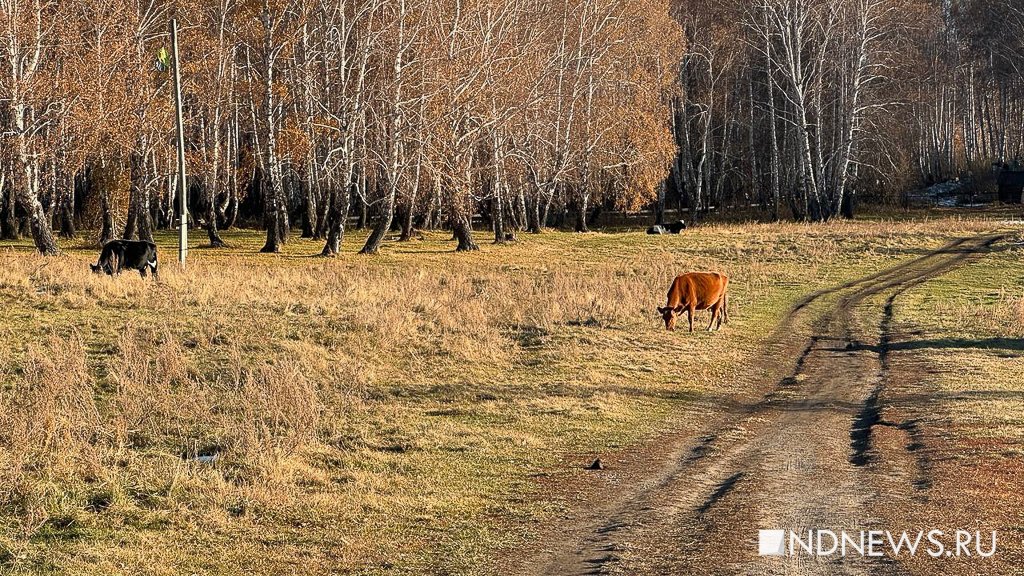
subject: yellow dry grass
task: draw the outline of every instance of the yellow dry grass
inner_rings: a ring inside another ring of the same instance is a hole
[[[336,259],[313,258],[320,245],[295,239],[281,255],[259,255],[257,233],[228,232],[229,250],[194,249],[187,271],[179,270],[165,247],[160,282],[93,276],[87,266],[97,252],[83,246],[43,260],[23,244],[0,249],[0,573],[177,574],[479,573],[486,570],[488,553],[529,536],[524,526],[557,510],[553,495],[541,493],[535,475],[572,475],[589,456],[647,439],[669,428],[695,429],[708,412],[745,385],[734,378],[796,297],[917,255],[953,237],[989,229],[992,222],[954,217],[921,221],[707,226],[676,236],[545,233],[506,247],[487,246],[478,254],[455,254],[443,233],[409,244],[388,244],[379,258],[355,256],[358,237],[346,242],[347,254]],[[665,333],[655,312],[673,275],[693,269],[716,269],[731,275],[732,323],[719,334]]]

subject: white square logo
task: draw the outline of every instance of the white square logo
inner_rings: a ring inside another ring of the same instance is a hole
[[[785,556],[785,530],[759,530],[759,544],[758,548],[760,556]]]

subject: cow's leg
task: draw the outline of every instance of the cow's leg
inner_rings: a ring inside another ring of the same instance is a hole
[[[711,315],[711,319],[707,331],[711,332],[715,324],[718,319],[720,324],[719,312],[720,312],[718,302],[710,308]]]
[[[720,330],[724,319],[727,317],[727,301],[725,295],[723,295],[719,302],[717,309],[717,316],[718,316],[716,329]]]
[[[158,265],[155,261],[149,264],[152,270],[152,273],[154,280],[158,280]]]
[[[148,265],[144,265],[138,269],[142,278],[146,278],[147,275]]]
[[[689,325],[689,332],[693,333],[693,319],[695,311],[694,307],[691,306],[687,308],[688,319]]]

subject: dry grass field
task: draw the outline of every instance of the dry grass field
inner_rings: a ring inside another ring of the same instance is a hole
[[[378,257],[357,256],[358,232],[350,236],[339,259],[317,259],[319,244],[294,238],[280,255],[255,254],[263,239],[255,232],[227,232],[228,249],[193,248],[187,272],[176,268],[173,237],[159,237],[163,267],[158,283],[128,273],[116,279],[89,273],[98,251],[76,240],[57,258],[38,258],[26,243],[0,248],[0,574],[490,574],[494,555],[528,542],[537,524],[560,511],[572,483],[586,481],[585,464],[672,431],[695,431],[725,401],[744,392],[741,374],[781,317],[801,295],[905,261],[952,238],[999,228],[1000,222],[949,215],[940,218],[843,222],[826,225],[707,225],[676,236],[547,233],[470,254],[455,254],[448,234],[432,233],[414,243],[389,243]],[[970,450],[984,454],[1007,498],[1017,498],[1024,446],[1024,352],[1024,254],[1018,229],[1000,253],[917,287],[896,303],[900,326],[927,333],[938,344],[899,352],[896,360],[934,364],[927,384],[944,398],[954,426],[942,429],[951,453],[934,456],[953,475],[971,472],[955,459]],[[676,272],[713,268],[731,275],[731,322],[721,333],[666,333],[654,311]]]

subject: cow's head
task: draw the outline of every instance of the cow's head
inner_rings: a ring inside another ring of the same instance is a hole
[[[659,315],[661,315],[665,323],[666,329],[670,331],[674,330],[677,317],[683,310],[683,306],[678,306],[674,308],[670,307],[661,307],[657,308]]]
[[[102,260],[96,264],[90,264],[90,267],[93,273],[100,274],[105,273],[109,275],[113,274],[112,268],[110,262]]]

